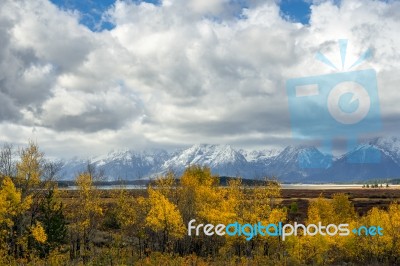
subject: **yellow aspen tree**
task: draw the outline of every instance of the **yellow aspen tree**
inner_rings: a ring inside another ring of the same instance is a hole
[[[25,239],[22,233],[22,228],[16,227],[18,226],[17,222],[20,221],[17,218],[22,216],[30,207],[32,203],[32,198],[30,196],[23,198],[20,190],[16,188],[10,177],[5,177],[3,180],[0,191],[0,227],[1,229],[0,234],[2,241],[2,246],[5,246],[8,250],[12,252],[16,252],[21,243],[22,244],[25,245],[24,240]]]
[[[358,237],[358,241],[362,251],[363,252],[359,255],[367,261],[373,259],[378,259],[391,265],[395,265],[399,264],[400,246],[399,240],[400,228],[400,205],[396,202],[389,204],[387,211],[375,207],[370,210],[367,215],[361,218],[360,223],[361,224],[367,227],[373,226],[377,227],[378,226],[382,228],[383,235],[367,236],[362,236]],[[365,231],[361,231],[362,234],[365,234]]]
[[[359,247],[362,251],[360,255],[364,260],[369,261],[375,258],[381,258],[391,250],[392,250],[393,244],[392,240],[393,235],[390,234],[390,228],[391,220],[387,211],[374,207],[365,216],[361,218],[359,225],[367,227],[374,226],[379,226],[384,229],[383,236],[366,236],[364,231],[360,231],[360,236],[356,237],[359,244]]]
[[[256,186],[248,189],[247,193],[250,200],[246,203],[248,204],[245,208],[244,219],[247,223],[254,224],[260,222],[265,225],[271,223],[285,222],[286,218],[286,212],[277,206],[277,198],[280,197],[281,191],[281,185],[276,181],[266,178],[263,185]],[[247,244],[246,251],[247,254],[252,253],[256,253],[258,247],[262,251],[263,255],[274,254],[277,256],[281,253],[282,247],[280,239],[276,237],[272,237],[257,235],[252,239],[250,244],[245,242]],[[254,248],[249,248],[249,244],[255,246]]]
[[[226,189],[225,201],[224,202],[225,208],[229,209],[229,210],[231,214],[229,218],[232,219],[230,222],[236,221],[243,222],[243,213],[245,201],[245,196],[242,181],[240,178],[236,178],[238,179],[233,179],[228,181],[228,186]]]
[[[137,215],[135,211],[135,198],[129,195],[128,191],[126,189],[122,188],[120,189],[119,189],[115,195],[116,199],[116,217],[118,222],[121,226],[122,227],[129,227],[136,224]]]
[[[331,223],[337,224],[348,224],[349,231],[350,230],[357,227],[357,222],[358,218],[355,209],[353,205],[349,199],[348,195],[342,193],[338,193],[333,195],[331,203],[333,208],[334,214],[332,218]],[[354,257],[358,256],[359,248],[356,248],[359,244],[356,236],[352,233],[345,237],[338,235],[327,237],[331,242],[331,249],[329,255],[333,260],[338,259],[350,259]]]
[[[340,224],[348,224],[348,229],[356,227],[356,221],[357,219],[355,211],[347,195],[340,193],[333,196],[332,200],[326,199],[321,196],[315,200],[311,202],[308,211],[307,224],[318,224],[319,222],[324,226],[331,224],[339,225]],[[357,244],[356,237],[352,234],[345,237],[338,235],[331,236],[327,235],[323,236],[320,235],[304,237],[305,244],[304,247],[309,255],[309,263],[332,263],[340,258],[349,257],[356,255],[354,252]]]
[[[30,234],[30,227],[34,224],[39,212],[39,206],[45,192],[42,186],[44,183],[41,179],[43,172],[44,154],[39,149],[38,145],[31,141],[26,148],[20,149],[20,158],[16,165],[16,170],[15,185],[22,190],[21,191],[22,198],[31,197],[32,199],[32,203],[28,212],[16,218],[15,222],[16,232],[19,238],[23,239],[22,235],[26,234]],[[27,247],[21,249],[28,250],[32,249],[31,243],[28,239]],[[23,241],[19,241],[24,245]],[[20,249],[22,248],[18,247],[16,248]]]
[[[149,211],[149,201],[143,197],[135,197],[129,194],[128,190],[121,188],[116,195],[116,211],[115,209],[116,218],[122,230],[121,240],[124,237],[130,245],[134,248],[137,244],[139,248],[139,256],[141,257],[144,252],[145,254],[145,247],[147,243],[146,224],[146,218]]]
[[[308,209],[307,222],[309,224],[314,223],[312,224],[316,224],[319,222],[321,222],[325,224],[334,223],[335,217],[335,212],[333,206],[330,201],[330,200],[323,198],[322,195],[321,196],[314,200],[310,202],[310,205]]]
[[[332,202],[333,209],[335,214],[334,219],[336,220],[332,222],[338,223],[349,223],[355,220],[356,218],[356,213],[354,207],[349,199],[348,195],[347,195],[343,193],[338,193],[333,195]]]
[[[388,253],[394,257],[399,258],[400,256],[400,204],[396,202],[394,202],[389,206],[388,210],[389,224],[387,225],[382,225],[382,227],[385,231],[385,235],[389,235],[391,238],[391,248]],[[396,261],[397,264],[400,261]]]
[[[226,221],[222,224],[227,224],[231,223],[236,222],[243,224],[247,223],[246,216],[248,205],[246,204],[245,191],[244,187],[240,178],[228,180],[228,187],[225,189],[226,193],[225,197],[224,204],[231,214],[225,218]],[[225,245],[220,249],[220,253],[227,254],[233,252],[239,248],[240,250],[240,245],[246,241],[242,235],[242,237],[238,236],[233,237],[226,235],[225,239],[226,241]]]
[[[226,200],[227,190],[219,188],[219,180],[217,176],[213,176],[210,169],[206,167],[194,166],[189,166],[182,175],[180,182],[181,186],[179,193],[180,197],[180,208],[183,213],[184,222],[186,223],[192,219],[196,218],[201,222],[213,223],[216,224],[228,221],[234,219],[234,213],[228,205]]]
[[[162,246],[164,252],[166,247],[169,243],[170,237],[177,238],[182,238],[185,232],[185,227],[183,223],[182,217],[176,205],[170,202],[164,195],[150,187],[148,190],[149,196],[148,200],[150,209],[146,218],[146,224],[152,231],[162,233]]]
[[[32,202],[31,196],[23,199],[20,190],[17,189],[12,181],[8,176],[3,179],[2,185],[0,191],[0,222],[5,224],[9,227],[13,225],[12,217],[19,215],[23,213],[28,210]]]
[[[40,206],[42,201],[45,197],[48,187],[46,187],[47,182],[43,181],[44,167],[45,164],[44,155],[39,149],[38,145],[33,142],[29,142],[28,146],[19,151],[20,158],[16,164],[15,170],[12,169],[9,156],[12,155],[12,151],[10,147],[4,151],[5,153],[1,155],[1,160],[5,161],[5,165],[2,165],[3,170],[1,171],[16,174],[12,176],[12,181],[20,193],[21,199],[22,202],[27,201],[31,202],[28,209],[18,215],[13,217],[12,240],[10,243],[10,249],[14,256],[15,257],[26,257],[27,255],[34,247],[31,228],[35,225],[40,214]]]
[[[103,214],[103,210],[100,203],[100,193],[93,183],[92,175],[88,173],[82,173],[77,176],[76,181],[78,188],[78,195],[70,207],[74,209],[70,218],[72,222],[70,226],[72,239],[71,240],[71,257],[75,258],[77,255],[84,254],[85,258],[89,256],[95,231],[99,223],[99,219]],[[81,251],[81,243],[83,247]]]
[[[39,151],[38,145],[32,142],[30,142],[27,148],[22,149],[20,152],[20,160],[15,167],[17,168],[16,185],[20,187],[24,197],[25,196],[33,192],[33,189],[37,188],[41,181],[40,179],[42,175],[42,168],[41,164],[43,161],[43,153]]]
[[[299,258],[304,260],[301,262],[307,263],[322,264],[323,262],[326,263],[326,255],[330,248],[329,242],[326,240],[327,236],[322,236],[317,235],[313,236],[301,236],[302,233],[299,233],[301,239],[302,249],[301,254],[299,254]],[[323,224],[330,224],[334,218],[334,211],[333,206],[328,199],[323,198],[321,194],[318,198],[310,202],[306,223],[306,225],[311,224],[317,224],[320,222]]]

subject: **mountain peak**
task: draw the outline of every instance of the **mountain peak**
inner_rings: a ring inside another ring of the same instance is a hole
[[[196,144],[183,151],[178,155],[172,158],[164,163],[164,167],[171,168],[182,166],[188,167],[186,166],[197,164],[202,165],[206,165],[212,167],[218,166],[220,164],[229,163],[229,162],[233,163],[238,160],[246,160],[243,156],[229,145],[223,145],[201,144]]]
[[[246,150],[242,149],[238,151],[245,157],[248,162],[252,162],[263,161],[269,160],[276,156],[280,154],[281,151],[277,150],[279,149],[273,149],[267,150],[269,149],[255,150]]]
[[[90,160],[94,165],[103,170],[110,180],[121,178],[128,179],[146,178],[165,173],[169,170],[174,170],[177,174],[181,174],[185,168],[191,165],[209,166],[214,174],[225,176],[240,176],[244,178],[259,178],[267,176],[275,176],[282,181],[297,182],[326,182],[361,180],[370,179],[374,175],[378,178],[388,176],[392,178],[400,176],[400,141],[397,137],[390,138],[375,138],[361,144],[332,163],[332,156],[321,153],[316,147],[307,145],[295,146],[288,146],[281,151],[273,150],[257,150],[249,151],[241,149],[236,149],[229,145],[207,144],[198,144],[170,153],[164,150],[148,150],[141,152],[125,149],[112,151],[106,155],[95,157]],[[382,162],[374,165],[349,165],[348,160],[355,152],[362,156],[372,147],[379,149],[382,155]],[[76,159],[65,162],[63,169],[64,179],[72,179],[79,172],[84,171],[88,161]]]

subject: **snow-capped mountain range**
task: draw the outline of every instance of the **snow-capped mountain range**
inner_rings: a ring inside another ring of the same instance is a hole
[[[300,182],[304,183],[321,182],[351,182],[381,178],[400,178],[400,139],[393,138],[376,138],[360,145],[355,149],[336,158],[321,153],[316,147],[306,146],[289,146],[281,150],[255,150],[251,151],[240,149],[235,149],[228,145],[216,145],[198,144],[185,149],[169,152],[162,150],[152,150],[141,152],[131,150],[113,151],[108,154],[85,160],[75,158],[64,162],[61,173],[62,180],[72,180],[76,174],[86,169],[88,161],[102,171],[108,180],[135,180],[155,177],[164,174],[170,170],[179,175],[190,165],[205,165],[210,167],[213,173],[222,176],[238,176],[253,179],[260,179],[266,176],[270,177],[274,176],[283,182]],[[359,157],[363,159],[372,148],[380,155],[380,163],[348,163],[349,158]],[[323,168],[304,168],[304,163],[310,164],[327,165]]]

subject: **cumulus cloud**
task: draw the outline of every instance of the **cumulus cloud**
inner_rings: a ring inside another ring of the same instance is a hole
[[[165,0],[159,5],[142,2],[118,1],[103,14],[103,18],[112,22],[116,26],[111,30],[93,32],[79,23],[79,12],[60,9],[46,0],[30,1],[6,1],[0,2],[0,116],[3,140],[19,143],[33,135],[53,154],[73,154],[66,147],[74,147],[76,154],[99,153],[118,147],[145,148],[149,146],[172,147],[202,142],[235,144],[244,147],[284,145],[290,141],[290,124],[284,82],[289,78],[336,72],[313,58],[316,52],[321,51],[334,63],[341,66],[337,39],[349,39],[349,50],[346,67],[369,47],[373,52],[373,58],[360,68],[376,68],[385,133],[389,135],[397,133],[395,118],[399,114],[397,86],[400,64],[398,50],[400,39],[396,33],[400,25],[398,15],[400,3],[393,1],[341,1],[340,5],[329,1],[317,1],[311,6],[310,25],[304,25],[289,21],[281,16],[279,1],[247,1],[245,5],[240,1]],[[20,128],[20,134],[14,134]]]

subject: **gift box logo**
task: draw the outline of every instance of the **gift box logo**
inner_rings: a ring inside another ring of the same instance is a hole
[[[377,85],[376,72],[372,69],[349,71],[359,65],[372,55],[368,49],[360,58],[345,71],[324,75],[296,78],[287,80],[286,86],[289,103],[289,109],[293,136],[298,139],[305,139],[320,140],[325,151],[331,153],[332,141],[335,137],[346,137],[348,144],[348,151],[352,150],[358,145],[357,140],[360,135],[367,133],[376,132],[381,129],[380,109]],[[353,152],[347,161],[351,163],[378,163],[380,159],[380,153],[371,147],[360,152]],[[314,154],[315,158],[298,158],[300,168],[328,168],[332,162],[325,157],[317,158],[322,155]],[[340,40],[339,44],[343,70],[347,46],[347,40]],[[338,70],[323,54],[317,53],[317,59]]]

